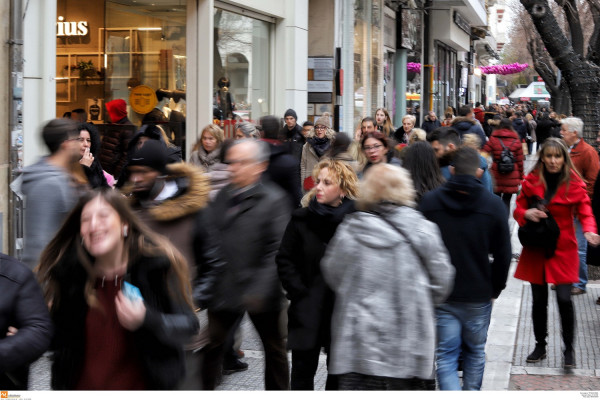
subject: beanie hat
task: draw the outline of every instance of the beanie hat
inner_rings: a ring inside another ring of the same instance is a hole
[[[127,116],[126,102],[122,99],[116,99],[106,103],[106,108],[112,122],[115,123],[119,121]]]
[[[129,166],[144,166],[149,167],[162,173],[166,173],[166,167],[168,160],[167,150],[165,146],[162,142],[155,140],[147,140],[142,146],[142,147],[136,150],[129,161]]]
[[[297,116],[296,112],[292,109],[289,109],[285,112],[284,117],[284,118],[290,116],[294,118],[296,120],[298,119]]]
[[[325,112],[326,113],[323,113],[321,117],[320,117],[316,120],[314,125],[316,126],[321,125],[325,126],[330,129],[331,129],[331,126],[329,113]]]

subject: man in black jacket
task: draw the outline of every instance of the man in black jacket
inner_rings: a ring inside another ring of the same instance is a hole
[[[258,140],[244,139],[237,142],[228,150],[226,158],[231,173],[231,183],[222,189],[210,207],[210,214],[216,228],[217,234],[227,264],[214,288],[212,298],[208,303],[208,310],[210,343],[204,359],[203,372],[204,389],[215,389],[223,355],[223,343],[239,319],[247,312],[261,339],[265,353],[265,389],[270,390],[289,390],[289,370],[283,332],[280,328],[279,319],[285,300],[278,275],[275,257],[291,213],[285,192],[268,180],[260,180],[267,167],[270,153],[267,143]]]
[[[131,205],[136,214],[154,231],[166,237],[181,253],[185,257],[190,269],[190,276],[193,281],[194,299],[197,307],[206,308],[205,299],[210,298],[210,289],[220,270],[225,266],[216,236],[206,214],[210,184],[207,177],[199,168],[187,163],[168,164],[168,151],[159,141],[150,140],[132,154],[129,165],[129,181],[124,187],[123,191],[132,201]],[[201,332],[186,345],[186,355],[188,374],[180,387],[186,390],[197,390],[202,389],[197,375],[192,373],[200,366],[196,359],[195,351],[202,347]],[[227,368],[233,364],[247,370],[247,364],[241,363],[230,350]]]
[[[288,109],[284,115],[284,119],[285,125],[279,130],[277,139],[283,142],[288,142],[290,147],[290,152],[297,160],[299,165],[301,158],[303,145],[304,145],[306,141],[302,131],[304,128],[297,124],[297,113],[292,109]],[[264,130],[264,124],[260,123],[263,127]]]
[[[463,361],[463,390],[480,390],[485,363],[485,349],[493,299],[497,298],[505,287],[511,259],[511,250],[507,211],[500,198],[487,191],[478,178],[481,174],[479,155],[475,149],[462,147],[455,152],[450,170],[453,175],[442,187],[425,195],[418,208],[426,218],[437,224],[456,271],[454,288],[447,301],[436,309],[438,335],[437,358],[437,373],[440,390],[462,390],[457,373],[458,359],[462,349]],[[491,254],[493,261],[489,262]]]
[[[281,131],[278,131],[279,122],[277,117],[269,115],[261,118],[261,125],[263,129],[263,135],[262,140],[268,143],[271,152],[267,169],[263,175],[263,179],[269,179],[274,183],[281,187],[287,194],[292,208],[296,208],[300,206],[302,195],[300,180],[300,158],[296,158],[294,147],[290,148],[287,144],[294,146],[301,142],[298,140],[291,141],[286,144],[282,140]],[[301,136],[303,141],[300,147],[300,156],[302,152],[302,147],[305,141],[300,126],[296,125],[300,133],[294,133],[294,137]]]
[[[27,390],[28,365],[42,355],[48,348],[52,339],[53,327],[46,304],[39,286],[33,274],[28,267],[10,256],[0,254],[0,389]]]

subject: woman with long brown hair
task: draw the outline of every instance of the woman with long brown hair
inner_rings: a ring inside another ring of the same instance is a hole
[[[570,368],[575,366],[575,356],[573,344],[575,329],[575,314],[571,294],[571,285],[579,280],[578,244],[575,235],[573,215],[576,215],[581,222],[586,240],[593,245],[598,245],[600,241],[585,184],[572,164],[566,144],[561,139],[549,138],[544,142],[539,153],[539,157],[532,171],[523,179],[521,191],[517,198],[514,218],[521,227],[528,221],[538,222],[542,219],[553,217],[561,231],[553,252],[551,243],[545,243],[543,248],[524,245],[515,274],[517,278],[531,283],[533,305],[532,306],[533,329],[536,342],[535,348],[526,361],[532,363],[539,362],[546,357],[546,343],[548,311],[548,284],[555,284],[556,294],[564,344],[564,367]]]
[[[57,234],[43,252],[37,271],[56,329],[53,345],[52,388],[58,390],[130,390],[173,389],[184,374],[183,344],[198,330],[198,321],[194,313],[187,267],[184,258],[166,239],[151,232],[130,210],[125,199],[116,191],[101,189],[86,193],[73,210]]]
[[[378,130],[386,135],[386,137],[390,137],[394,133],[395,129],[392,123],[391,118],[388,112],[385,108],[378,108],[375,113],[376,126],[377,130]]]

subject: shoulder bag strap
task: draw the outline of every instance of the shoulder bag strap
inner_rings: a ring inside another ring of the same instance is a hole
[[[382,214],[375,213],[377,214],[374,215],[377,215],[385,222],[389,225],[403,237],[404,237],[409,244],[414,253],[416,254],[421,262],[422,267],[426,266],[425,265],[425,261],[422,256],[416,248],[416,247],[406,234],[398,227],[389,220]]]

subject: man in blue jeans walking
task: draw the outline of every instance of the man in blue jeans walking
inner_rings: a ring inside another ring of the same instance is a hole
[[[485,348],[492,307],[492,300],[498,297],[505,286],[511,259],[511,250],[507,211],[501,199],[485,189],[479,178],[483,172],[479,167],[479,156],[476,150],[462,146],[455,152],[450,169],[452,176],[443,186],[425,195],[418,208],[426,218],[437,224],[456,271],[454,288],[447,301],[436,309],[438,342],[437,349],[437,371],[438,383],[441,390],[481,390],[485,361]],[[463,360],[463,381],[462,388],[458,375],[458,362],[461,351]]]

